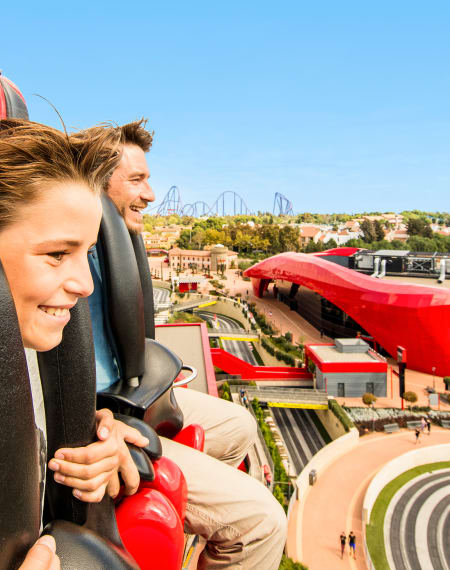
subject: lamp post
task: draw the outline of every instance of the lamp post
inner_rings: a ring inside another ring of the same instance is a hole
[[[435,391],[435,375],[436,367],[434,366],[432,367],[433,381],[433,391]]]

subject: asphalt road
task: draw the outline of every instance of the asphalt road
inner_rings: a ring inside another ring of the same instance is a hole
[[[258,365],[251,348],[250,347],[252,343],[243,341],[222,340],[222,345],[224,350],[245,361],[253,365]],[[241,332],[245,333],[245,330],[238,326],[236,322],[228,317],[217,314],[217,321],[221,330],[228,330],[234,332]],[[215,320],[213,315],[215,314],[204,311],[196,311],[196,314],[206,321],[208,321],[214,325]]]

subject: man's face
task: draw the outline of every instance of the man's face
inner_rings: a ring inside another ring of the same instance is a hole
[[[106,192],[115,204],[123,218],[128,229],[135,233],[139,233],[143,231],[143,219],[142,210],[147,206],[148,202],[152,202],[156,199],[148,180],[150,175],[146,160],[144,151],[138,146],[133,144],[124,144],[121,162],[112,175]]]

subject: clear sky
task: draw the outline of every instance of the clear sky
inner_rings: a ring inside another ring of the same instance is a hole
[[[122,1],[32,2],[25,0],[2,3],[0,18],[0,69],[24,91],[32,120],[60,126],[54,111],[33,93],[47,97],[57,107],[68,127],[83,128],[102,121],[126,122],[145,115],[156,134],[149,160],[153,186],[159,202],[172,184],[179,186],[184,204],[202,199],[211,204],[223,190],[239,192],[252,210],[271,210],[276,190],[292,200],[296,212],[400,211],[404,209],[450,210],[450,4],[446,2],[403,0],[352,1],[280,1],[210,0]]]

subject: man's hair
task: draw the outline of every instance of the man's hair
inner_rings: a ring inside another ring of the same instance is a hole
[[[118,127],[121,133],[121,144],[133,144],[139,146],[144,152],[148,152],[152,146],[154,131],[151,132],[146,129],[147,119],[141,119],[124,125],[120,127]]]
[[[89,138],[72,137],[51,127],[21,119],[2,119],[0,123],[0,231],[16,220],[20,207],[32,202],[37,199],[41,191],[51,184],[76,182],[83,185],[95,192],[99,193],[120,161],[120,134],[115,128],[99,129]]]

